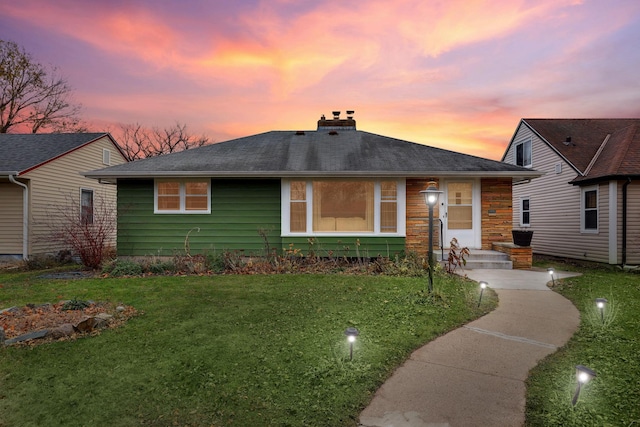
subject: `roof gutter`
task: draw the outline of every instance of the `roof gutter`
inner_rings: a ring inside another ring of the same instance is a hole
[[[306,177],[312,176],[317,177],[411,177],[437,176],[448,177],[454,176],[477,177],[507,177],[516,178],[520,180],[541,177],[543,173],[536,171],[441,171],[434,170],[428,171],[314,171],[307,171],[244,171],[240,172],[235,171],[140,171],[123,173],[94,171],[82,173],[82,175],[88,178],[108,180],[129,179],[178,178],[197,177],[224,178],[283,178]]]
[[[28,260],[28,241],[29,231],[28,227],[29,221],[28,222],[29,214],[29,189],[27,185],[16,180],[15,178],[19,172],[8,173],[8,178],[11,183],[21,186],[23,189],[23,252],[22,256],[24,261]]]

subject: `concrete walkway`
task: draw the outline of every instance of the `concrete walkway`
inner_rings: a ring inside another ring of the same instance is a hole
[[[499,305],[495,311],[460,328],[440,337],[414,352],[410,357],[379,389],[368,407],[360,414],[361,427],[395,427],[522,426],[524,422],[525,398],[525,382],[529,371],[543,358],[565,344],[578,328],[579,312],[568,300],[549,289],[546,285],[552,279],[546,270],[495,270],[475,269],[462,272],[475,281],[485,281],[498,293]],[[578,275],[574,273],[556,272],[555,279]]]

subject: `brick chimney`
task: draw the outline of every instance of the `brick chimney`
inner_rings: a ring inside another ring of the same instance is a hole
[[[341,111],[332,111],[333,119],[326,119],[323,114],[317,124],[317,131],[324,130],[330,131],[345,130],[356,130],[356,122],[353,118],[355,111],[351,110],[346,110],[347,118],[345,119],[340,119]]]

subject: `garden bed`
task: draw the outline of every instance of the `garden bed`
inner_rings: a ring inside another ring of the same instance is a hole
[[[99,303],[70,300],[51,304],[47,303],[38,305],[31,304],[21,307],[13,307],[0,310],[0,340],[7,344],[23,344],[34,345],[57,340],[65,340],[74,339],[82,335],[99,333],[101,329],[118,327],[132,317],[138,314],[137,310],[130,306],[116,305],[106,302]]]

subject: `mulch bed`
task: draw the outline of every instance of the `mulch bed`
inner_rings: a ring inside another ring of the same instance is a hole
[[[5,338],[9,339],[33,332],[53,329],[63,324],[77,324],[86,318],[95,316],[101,313],[111,314],[113,318],[108,322],[108,328],[115,328],[122,325],[129,319],[140,314],[136,309],[130,306],[120,305],[119,311],[114,304],[106,302],[92,303],[86,308],[79,310],[67,310],[63,309],[66,301],[61,301],[55,304],[30,305],[5,311],[0,316],[0,327],[4,329]],[[27,342],[31,345],[53,341],[52,337]],[[85,334],[76,333],[69,337],[64,337],[59,340],[74,339]],[[99,334],[99,330],[94,330],[91,335]]]

